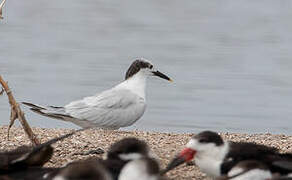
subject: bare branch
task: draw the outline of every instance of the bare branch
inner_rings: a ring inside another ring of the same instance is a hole
[[[0,19],[3,19],[2,12],[4,10],[2,10],[6,0],[3,0],[0,4]]]
[[[12,110],[11,109],[10,119],[10,123],[8,128],[7,137],[9,141],[9,135],[11,127],[13,126],[16,119],[17,119],[17,115],[16,111]]]
[[[21,110],[19,105],[14,98],[11,91],[6,83],[2,78],[0,74],[0,82],[8,97],[10,106],[11,106],[10,124],[8,128],[8,139],[9,137],[9,133],[10,129],[14,123],[15,121],[15,119],[19,119],[19,120],[23,127],[25,132],[29,138],[33,145],[37,145],[41,143],[40,142],[32,131],[30,127],[25,118],[24,114]]]
[[[4,91],[3,87],[2,89],[1,87],[0,96],[3,95]]]

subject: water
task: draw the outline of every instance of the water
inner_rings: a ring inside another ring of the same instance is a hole
[[[206,0],[188,1],[146,0],[142,1],[128,0],[118,1],[88,0],[77,1],[63,0],[34,0],[26,1],[8,0],[4,10],[5,19],[0,22],[0,73],[9,83],[17,100],[52,105],[63,105],[69,102],[107,89],[123,80],[126,69],[135,57],[144,57],[152,60],[158,69],[174,79],[174,84],[157,78],[149,79],[147,89],[147,109],[143,117],[133,126],[125,129],[133,129],[169,132],[196,132],[208,129],[218,131],[257,133],[261,132],[284,133],[292,134],[292,50],[292,20],[291,1],[285,0],[274,1],[246,0],[204,1]],[[31,126],[55,128],[77,128],[73,124],[47,118],[32,113],[27,108],[23,108]],[[6,96],[1,96],[0,101],[0,109],[1,125],[8,124],[9,110]]]

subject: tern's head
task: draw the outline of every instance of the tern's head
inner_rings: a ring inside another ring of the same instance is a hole
[[[225,155],[227,149],[223,140],[220,135],[215,132],[209,131],[204,131],[192,137],[190,141],[187,143],[186,148],[183,149],[176,158],[173,159],[165,171],[166,172],[183,163],[186,162],[192,161],[195,157],[195,156],[199,158],[205,158],[205,157],[217,159],[223,159]]]
[[[116,159],[124,161],[129,161],[142,158],[143,157],[147,157],[152,155],[148,146],[145,142],[135,138],[125,138],[113,144],[110,148],[107,154],[107,158],[110,159]]]
[[[143,58],[138,58],[140,59],[136,59],[130,66],[126,73],[125,79],[127,80],[128,79],[132,77],[133,77],[138,74],[146,76],[157,76],[163,79],[165,79],[169,81],[172,81],[169,77],[155,69],[152,63],[149,61]]]

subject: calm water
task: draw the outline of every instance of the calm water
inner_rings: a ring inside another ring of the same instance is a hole
[[[210,1],[200,0],[183,2],[179,0],[167,1],[146,0],[142,1],[128,0],[119,1],[91,0],[74,1],[70,0],[32,0],[28,1],[8,0],[4,10],[5,19],[0,22],[0,73],[8,81],[18,101],[28,101],[41,104],[63,105],[69,102],[107,89],[123,80],[126,69],[135,57],[144,57],[152,60],[158,69],[172,77],[175,82],[170,83],[157,78],[149,79],[147,89],[148,107],[143,117],[133,126],[126,129],[134,129],[169,132],[196,132],[207,129],[222,131],[255,133],[260,132],[285,133],[292,134],[292,10],[292,2],[287,0],[240,0]],[[24,109],[31,126],[69,128],[76,127],[75,125],[43,117]],[[9,110],[6,96],[1,96],[0,101],[0,109],[1,125],[8,124]]]

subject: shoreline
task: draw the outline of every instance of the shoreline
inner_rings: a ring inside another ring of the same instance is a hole
[[[135,137],[143,140],[147,142],[151,149],[159,158],[161,164],[161,168],[164,168],[169,161],[183,148],[193,134],[189,133],[180,134],[176,133],[166,133],[139,131],[104,130],[96,129],[90,129],[78,133],[62,141],[58,142],[54,145],[55,149],[54,154],[50,161],[44,166],[49,167],[60,167],[71,161],[80,160],[90,157],[102,157],[104,154],[98,155],[99,154],[82,155],[86,152],[100,148],[106,151],[111,144],[125,137]],[[240,141],[253,142],[278,148],[283,152],[292,152],[292,137],[291,135],[263,133],[257,134],[224,133],[223,133],[219,133],[224,139],[234,141]],[[8,142],[7,137],[7,126],[0,126],[0,151],[10,150],[22,145],[29,145],[30,142],[21,127],[12,127],[10,131],[10,138]],[[202,180],[208,179],[203,173],[199,171],[197,167],[193,166],[182,165],[166,174],[168,178],[179,180],[190,179]],[[72,129],[64,129],[58,128],[54,129],[40,128],[32,127],[33,131],[38,137],[42,143],[57,136],[63,135],[72,131]]]

